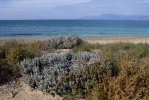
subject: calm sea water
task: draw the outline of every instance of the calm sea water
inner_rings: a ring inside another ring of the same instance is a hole
[[[72,34],[77,35],[82,37],[91,36],[122,36],[127,35],[127,36],[131,35],[136,36],[149,36],[149,21],[115,21],[109,20],[111,21],[97,20],[2,20],[0,22],[0,37],[9,37],[28,36],[48,36],[63,35],[67,35]]]

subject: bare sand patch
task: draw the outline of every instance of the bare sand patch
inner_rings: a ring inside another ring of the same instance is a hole
[[[56,96],[54,97],[48,94],[42,92],[38,90],[31,89],[28,85],[23,82],[22,79],[18,79],[17,81],[14,81],[6,85],[0,86],[0,100],[62,100],[62,98],[58,96]]]

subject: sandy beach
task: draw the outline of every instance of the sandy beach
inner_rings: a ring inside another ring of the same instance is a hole
[[[95,44],[97,43],[101,44],[114,43],[120,42],[129,43],[136,43],[134,44],[141,43],[149,43],[149,37],[141,36],[108,36],[106,37],[83,37],[83,40],[87,41],[87,42]],[[0,42],[1,44],[5,42],[14,41],[18,41],[22,43],[34,42],[39,41],[43,41],[48,39],[52,37],[17,37],[15,38],[0,38]]]
[[[107,37],[92,37],[84,38],[84,40],[90,43],[98,43],[102,44],[113,43],[121,42],[128,43],[137,43],[135,44],[140,43],[149,43],[149,37],[145,37],[141,36],[143,37],[139,36],[117,36],[111,37],[113,36],[109,37],[111,36]]]

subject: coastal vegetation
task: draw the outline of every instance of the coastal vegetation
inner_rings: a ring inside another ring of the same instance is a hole
[[[2,84],[6,82],[17,78],[21,76],[19,65],[19,62],[24,59],[30,58],[34,58],[32,57],[37,56],[38,50],[39,49],[31,46],[33,44],[26,44],[18,43],[17,41],[13,40],[9,42],[7,42],[4,44],[0,46],[0,76],[1,76],[0,80],[0,84]]]
[[[79,50],[80,51],[92,51],[96,52],[100,55],[103,62],[107,63],[107,61],[111,61],[115,66],[116,70],[116,74],[113,76],[107,74],[104,78],[103,76],[103,82],[94,84],[93,88],[92,89],[88,94],[87,92],[86,99],[89,100],[118,100],[123,99],[127,100],[131,99],[140,100],[138,99],[148,100],[149,98],[149,89],[148,91],[149,85],[149,44],[145,44],[139,43],[141,44],[125,43],[115,43],[113,44],[99,44],[85,45],[78,47],[74,47],[73,49],[75,52]]]
[[[36,88],[44,92],[46,92],[52,95],[56,95],[57,94],[63,97],[64,100],[75,100],[81,98],[88,100],[132,100],[130,99],[139,100],[149,100],[149,44],[141,43],[137,44],[129,43],[122,43],[100,44],[92,44],[85,42],[77,36],[73,36],[65,37],[61,36],[44,41],[39,41],[28,43],[20,43],[16,41],[7,42],[0,46],[0,79],[1,85],[8,81],[21,77],[25,80],[25,82],[33,88]],[[54,53],[58,49],[71,49],[71,52],[59,53]]]

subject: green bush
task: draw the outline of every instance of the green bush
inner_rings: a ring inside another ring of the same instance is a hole
[[[0,59],[4,59],[5,57],[5,52],[4,48],[1,48],[0,46]]]
[[[25,48],[17,47],[9,49],[7,55],[6,53],[6,58],[9,64],[15,64],[19,62],[24,59],[31,58],[35,56],[35,53]]]
[[[0,46],[0,76],[1,76],[0,80],[0,84],[7,82],[13,79],[21,76],[19,65],[19,62],[24,59],[31,58],[35,57],[35,55],[36,57],[38,53],[39,55],[39,49],[38,51],[39,46],[38,45],[35,47],[31,47],[32,43],[24,44],[22,42],[22,44],[15,41],[11,41],[13,42],[7,42],[3,45]]]

